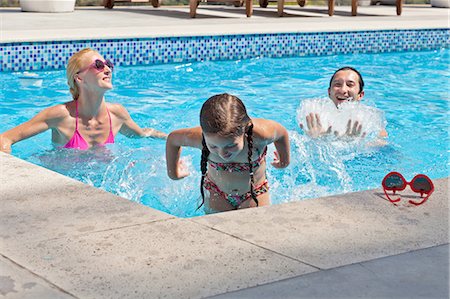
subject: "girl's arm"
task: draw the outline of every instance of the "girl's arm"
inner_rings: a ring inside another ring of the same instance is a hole
[[[167,138],[167,134],[156,130],[152,128],[142,128],[134,122],[126,108],[119,104],[112,104],[111,106],[115,115],[123,121],[122,125],[119,131],[122,134],[128,137],[151,137],[164,139]]]
[[[1,134],[0,135],[0,150],[7,153],[11,153],[11,146],[15,143],[33,136],[36,135],[56,126],[58,122],[62,119],[67,112],[63,106],[64,105],[57,105],[43,110],[27,122],[21,124]]]
[[[194,128],[181,129],[171,132],[167,138],[166,145],[166,155],[167,171],[168,175],[171,179],[176,180],[186,177],[189,173],[180,160],[181,150],[181,146],[187,146],[202,149],[202,131],[200,127],[196,127]]]
[[[286,128],[277,122],[271,120],[261,119],[253,119],[254,128],[255,136],[259,137],[262,141],[263,145],[267,145],[273,142],[276,148],[276,157],[275,161],[271,163],[274,167],[279,168],[284,168],[288,166],[290,162],[290,146],[288,134]]]

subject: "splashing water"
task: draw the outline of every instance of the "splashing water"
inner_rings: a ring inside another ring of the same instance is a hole
[[[362,130],[366,135],[367,138],[372,139],[378,136],[381,130],[385,130],[387,123],[384,114],[384,112],[374,107],[363,104],[358,101],[350,101],[341,103],[337,108],[330,99],[309,99],[301,101],[299,109],[297,111],[297,123],[307,129],[306,116],[311,113],[316,114],[319,116],[322,126],[325,130],[331,126],[332,131],[337,132],[339,136],[343,136],[346,132],[349,120],[350,120],[353,125],[356,121],[362,125]]]

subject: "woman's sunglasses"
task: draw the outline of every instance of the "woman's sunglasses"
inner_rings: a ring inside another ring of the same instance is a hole
[[[113,63],[109,60],[102,61],[98,59],[96,59],[92,64],[87,67],[80,70],[76,73],[78,74],[90,68],[93,68],[97,70],[98,71],[103,71],[106,65],[107,66],[113,71],[114,67]]]
[[[383,189],[386,196],[390,202],[394,203],[400,201],[400,198],[395,199],[391,199],[387,193],[387,191],[393,191],[393,195],[397,191],[403,191],[408,184],[413,192],[420,193],[421,198],[426,193],[426,197],[421,200],[422,201],[417,202],[410,200],[408,201],[414,205],[420,205],[424,203],[430,196],[434,190],[434,186],[431,180],[428,176],[421,174],[416,175],[411,181],[412,182],[407,182],[404,177],[400,173],[396,172],[391,172],[385,176],[382,182]]]

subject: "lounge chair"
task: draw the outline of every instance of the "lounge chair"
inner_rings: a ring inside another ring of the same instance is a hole
[[[253,9],[252,2],[252,0],[204,0],[204,2],[232,2],[236,8],[244,5],[244,1],[245,3],[246,13],[247,17],[251,17]],[[201,1],[199,0],[189,0],[190,12],[190,16],[193,18],[197,17],[196,16],[196,10],[199,5]],[[284,0],[282,0],[283,2],[284,4]]]
[[[103,4],[105,8],[112,9],[114,6],[115,2],[148,2],[150,1],[153,7],[159,7],[161,3],[160,0],[107,0],[103,0]]]
[[[328,15],[333,17],[334,13],[335,0],[328,0]],[[352,8],[351,12],[352,16],[356,16],[357,14],[358,0],[352,0],[351,6]],[[279,16],[283,16],[284,4],[284,0],[278,0],[278,14]],[[397,15],[401,15],[402,11],[402,0],[396,0],[396,11]],[[264,8],[268,6],[269,0],[259,0],[259,5]],[[296,0],[300,7],[301,7],[305,6],[306,2],[306,0]]]

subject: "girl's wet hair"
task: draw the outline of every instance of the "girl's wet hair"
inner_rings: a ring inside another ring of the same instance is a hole
[[[359,93],[361,93],[364,89],[364,82],[362,76],[359,72],[359,71],[352,67],[346,66],[341,68],[336,71],[335,72],[332,76],[330,80],[329,87],[330,88],[331,88],[332,82],[336,74],[341,71],[350,70],[356,73],[358,77],[359,85],[359,89],[360,87]]]
[[[217,134],[224,137],[235,137],[243,135],[248,126],[251,122],[251,120],[242,101],[235,96],[224,93],[225,94],[220,94],[210,97],[203,105],[200,112],[200,123],[203,133]]]
[[[238,97],[226,93],[213,96],[206,101],[201,108],[200,117],[200,123],[203,133],[216,134],[223,137],[237,137],[246,134],[248,149],[248,162],[250,166],[250,191],[253,199],[258,206],[258,201],[253,187],[254,183],[254,178],[251,160],[253,151],[253,125],[249,116],[243,103]],[[207,162],[210,153],[203,135],[202,140],[201,170],[202,174],[200,188],[202,198],[202,202],[198,208],[204,204],[204,192],[203,187],[207,169]]]

